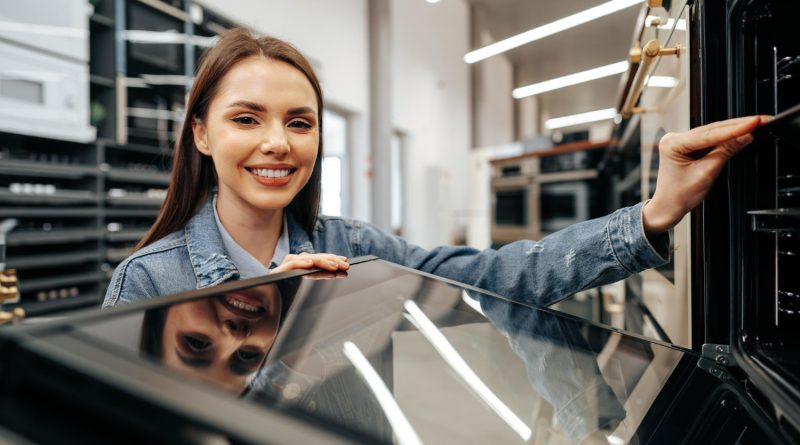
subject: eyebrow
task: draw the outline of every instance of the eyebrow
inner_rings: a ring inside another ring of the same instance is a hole
[[[234,108],[239,107],[246,108],[252,111],[261,113],[266,112],[266,107],[256,102],[240,100],[241,101],[236,101],[228,105],[228,108]],[[310,114],[316,114],[315,110],[310,107],[297,107],[288,110],[287,114],[293,116],[297,115]]]
[[[202,358],[188,357],[182,355],[176,348],[176,354],[181,361],[183,363],[188,366],[195,368],[208,368],[211,364],[211,360]]]
[[[227,106],[231,108],[239,107],[246,108],[256,112],[265,112],[267,108],[262,105],[254,102],[248,101],[236,101]]]

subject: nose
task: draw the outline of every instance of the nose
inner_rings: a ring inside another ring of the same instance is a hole
[[[290,151],[290,147],[285,129],[282,123],[276,122],[266,126],[262,141],[259,146],[259,150],[264,154],[273,154],[280,157],[285,156]]]
[[[244,338],[250,336],[250,324],[248,320],[242,319],[229,319],[224,321],[225,326],[231,335],[235,337]]]

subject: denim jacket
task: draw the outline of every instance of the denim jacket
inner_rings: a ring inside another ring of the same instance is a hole
[[[444,246],[426,250],[364,222],[336,217],[319,216],[311,236],[288,214],[290,253],[315,252],[332,253],[349,257],[373,255],[392,262],[491,291],[510,299],[536,305],[549,305],[580,290],[618,281],[634,273],[666,263],[669,255],[667,234],[657,237],[651,245],[644,233],[641,216],[643,203],[620,209],[607,216],[576,224],[537,241],[518,241],[496,249],[479,250],[463,246]],[[118,265],[114,272],[103,303],[105,307],[211,286],[239,278],[239,273],[227,254],[214,218],[211,198],[184,227],[139,250]]]

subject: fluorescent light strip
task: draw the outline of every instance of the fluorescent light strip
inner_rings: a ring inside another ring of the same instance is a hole
[[[413,301],[408,300],[404,302],[404,307],[412,319],[414,324],[448,364],[477,394],[485,403],[526,442],[531,438],[532,430],[501,401],[486,385],[469,366],[439,330]]]
[[[357,346],[352,341],[346,341],[343,345],[343,351],[345,355],[351,362],[375,396],[384,412],[392,428],[397,439],[398,444],[403,445],[422,444],[422,442],[385,384],[378,374]]]
[[[561,117],[549,119],[545,121],[545,128],[550,129],[555,129],[575,125],[611,119],[613,119],[617,114],[617,110],[613,108],[606,109],[583,113]]]
[[[675,19],[669,18],[666,22],[659,25],[657,29],[662,29],[667,30],[672,29],[675,25],[675,30],[680,31],[684,31],[687,29],[686,20],[684,19],[678,19],[676,27],[675,24]],[[655,16],[647,16],[645,22],[645,27],[650,27],[653,20],[663,20],[662,18]]]
[[[550,91],[590,81],[622,73],[628,70],[628,63],[626,60],[615,63],[564,76],[526,86],[517,88],[512,91],[512,97],[518,99],[539,94]]]
[[[645,0],[613,0],[541,26],[473,51],[467,53],[464,57],[464,61],[471,64],[523,45],[591,21],[643,2]]]

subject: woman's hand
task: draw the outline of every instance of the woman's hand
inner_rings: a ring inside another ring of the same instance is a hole
[[[696,207],[704,198],[727,161],[754,140],[750,133],[758,126],[769,120],[770,116],[752,116],[717,122],[696,128],[684,133],[668,133],[660,140],[659,147],[660,161],[655,192],[652,198],[643,208],[643,224],[647,236],[653,236],[664,232],[678,223],[684,215]]]
[[[297,255],[290,254],[286,256],[281,264],[270,271],[270,274],[295,270],[318,268],[329,272],[344,271],[350,268],[346,257],[324,253],[317,253],[313,254],[305,253],[301,253]]]

